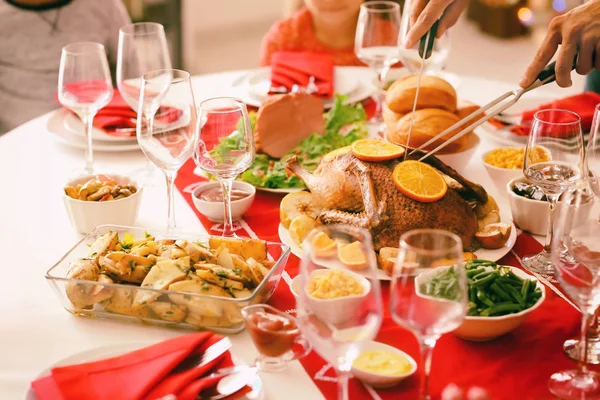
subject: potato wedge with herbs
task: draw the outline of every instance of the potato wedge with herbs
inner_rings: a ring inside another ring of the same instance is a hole
[[[95,302],[92,296],[94,294],[96,286],[92,284],[88,283],[67,282],[66,287],[66,292],[67,296],[75,308],[84,309],[88,309],[92,308]],[[100,271],[96,263],[90,259],[77,259],[72,261],[67,272],[67,278],[85,281],[97,281],[100,273]]]
[[[109,251],[114,250],[118,242],[118,236],[116,232],[109,232],[99,237],[92,245],[89,250],[88,255],[89,258],[97,258],[100,256],[104,255]]]
[[[209,240],[209,247],[214,250],[219,248],[223,244],[225,245],[231,254],[236,254],[241,256],[245,259],[252,258],[256,260],[265,260],[267,257],[267,246],[266,241],[255,239],[241,239],[225,237],[211,237]]]
[[[133,315],[132,305],[134,299],[134,295],[136,288],[116,288],[112,296],[108,299],[101,302],[100,303],[106,311],[119,314],[129,315]]]
[[[165,301],[157,301],[150,304],[149,303],[149,307],[154,313],[157,317],[163,320],[170,322],[178,323],[184,321],[187,315],[187,312],[185,306],[182,306]]]
[[[390,247],[381,248],[377,257],[378,265],[381,269],[389,275],[392,275],[396,260],[398,255],[399,249]]]
[[[257,284],[250,268],[246,261],[239,255],[231,255],[233,262],[234,268],[234,272],[238,270],[249,284],[252,286],[256,286]]]
[[[202,246],[197,243],[191,242],[185,240],[179,239],[174,243],[179,247],[185,251],[190,257],[193,263],[196,263],[200,261],[206,261],[211,263],[215,263],[216,259],[212,252],[208,249]]]
[[[157,255],[158,253],[158,245],[153,241],[148,241],[138,245],[131,248],[130,254],[142,257],[145,257],[149,255]]]
[[[152,268],[142,283],[140,288],[148,288],[162,290],[166,289],[175,282],[185,279],[186,275],[177,265],[175,261],[171,260],[160,260]],[[136,295],[133,307],[135,309],[145,304],[147,304],[153,301],[160,296],[160,293],[140,290]]]
[[[230,327],[234,325],[229,319],[222,317],[213,317],[207,316],[197,315],[193,313],[188,313],[185,322],[191,325],[201,328],[220,327],[224,328],[226,327]]]
[[[208,282],[226,289],[241,290],[244,286],[242,282],[226,278],[228,275],[225,268],[220,270],[221,274],[219,276],[211,270],[200,269],[196,271],[196,275]]]
[[[196,273],[201,270],[206,270],[211,272],[216,276],[225,278],[237,281],[243,284],[249,284],[250,282],[243,275],[239,269],[233,269],[225,268],[219,265],[213,264],[201,263],[195,264]]]
[[[212,285],[206,282],[200,282],[192,280],[183,280],[170,285],[169,290],[182,293],[174,293],[167,295],[173,303],[184,306],[188,309],[188,315],[193,314],[200,316],[219,317],[223,315],[223,301],[219,299],[198,298],[185,293],[189,293],[223,297],[232,297],[225,290],[215,285]]]
[[[264,275],[262,270],[261,269],[261,264],[254,259],[250,257],[247,261],[247,263],[250,268],[257,286],[261,283],[264,278]]]

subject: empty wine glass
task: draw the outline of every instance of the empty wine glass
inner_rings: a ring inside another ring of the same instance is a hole
[[[400,30],[400,8],[398,4],[392,1],[369,1],[361,5],[357,24],[355,40],[355,53],[360,60],[376,71],[377,76],[378,92],[375,97],[377,106],[375,115],[371,119],[369,123],[375,126],[380,133],[383,129],[383,119],[382,114],[383,92],[386,75],[392,65],[396,64],[400,58],[399,54],[400,42],[399,36]]]
[[[367,230],[347,225],[329,225],[319,227],[311,232],[303,243],[304,253],[301,262],[301,272],[300,287],[296,306],[298,323],[302,333],[309,341],[318,354],[333,365],[338,377],[338,400],[348,400],[348,382],[353,361],[360,355],[362,347],[376,336],[382,321],[382,304],[379,281],[376,277],[377,267],[371,236]]]
[[[523,265],[532,272],[553,275],[553,270],[551,256],[551,246],[553,234],[553,224],[554,212],[558,200],[561,194],[580,177],[583,158],[583,138],[579,115],[570,111],[557,109],[549,109],[536,112],[534,118],[525,153],[524,166],[523,170],[525,177],[542,189],[548,199],[549,211],[548,231],[543,251],[537,254],[523,258]]]
[[[431,56],[423,60],[419,53],[419,42],[411,48],[405,48],[404,43],[410,28],[410,9],[414,1],[409,0],[405,0],[402,13],[402,19],[400,32],[401,44],[399,49],[401,61],[409,70],[413,74],[419,73],[423,63],[423,68],[425,73],[434,75],[444,68],[448,59],[451,45],[448,30],[440,38],[435,38]]]
[[[588,177],[590,185],[596,196],[600,196],[600,104],[598,104],[595,109],[594,117],[592,123],[586,151],[584,158],[584,166],[586,171],[583,176]],[[587,351],[587,362],[590,364],[600,364],[600,321],[599,319],[600,309],[597,309],[594,314],[589,328],[588,328],[586,345]],[[580,341],[576,339],[570,339],[564,342],[563,350],[568,357],[574,360],[580,360],[581,351],[579,347]],[[600,214],[598,211],[598,221],[600,221]]]
[[[222,230],[224,236],[232,236],[234,232],[231,211],[231,192],[233,181],[237,176],[251,166],[254,160],[255,152],[253,133],[245,103],[236,98],[228,97],[219,97],[206,100],[200,103],[200,118],[198,122],[199,142],[193,157],[198,167],[218,179],[223,192],[224,214],[224,222]]]
[[[582,314],[581,334],[578,348],[580,352],[578,369],[558,372],[552,375],[549,382],[549,390],[561,399],[581,399],[600,398],[600,375],[587,369],[587,330],[600,303],[600,239],[600,223],[597,218],[598,206],[597,202],[595,213],[590,213],[587,204],[594,199],[590,179],[581,179],[563,194],[555,223],[555,230],[552,245],[552,257],[555,276],[570,297],[578,306]]]
[[[93,120],[98,111],[109,103],[113,95],[113,89],[109,67],[104,46],[94,42],[79,42],[62,47],[58,84],[58,99],[61,104],[76,113],[85,125],[86,151],[85,173],[94,174],[93,160],[93,142],[92,138]]]
[[[144,153],[156,166],[162,170],[166,178],[168,205],[167,231],[171,232],[176,229],[176,224],[174,204],[174,182],[178,170],[192,155],[197,142],[196,124],[197,120],[197,111],[192,90],[189,73],[181,70],[166,69],[149,72],[143,75],[139,102],[137,124],[137,136],[140,146]]]
[[[137,111],[143,75],[147,72],[172,68],[164,27],[160,24],[152,22],[142,22],[123,26],[119,32],[119,36],[116,75],[117,81],[117,86],[121,95],[128,105]],[[148,158],[146,168],[133,173],[144,186],[152,186],[157,184],[159,171]]]
[[[427,229],[417,229],[403,234],[400,239],[399,251],[392,278],[390,298],[390,309],[392,317],[396,323],[412,331],[420,342],[422,373],[420,391],[420,399],[430,399],[429,390],[429,378],[432,354],[436,342],[442,334],[452,331],[460,326],[467,312],[468,297],[467,292],[467,279],[462,256],[462,241],[457,235],[443,230]]]

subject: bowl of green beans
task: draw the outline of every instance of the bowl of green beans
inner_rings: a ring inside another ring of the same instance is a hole
[[[478,259],[470,259],[465,265],[468,282],[468,312],[462,325],[453,332],[462,339],[474,341],[486,341],[494,339],[516,329],[527,317],[531,312],[541,305],[545,298],[545,288],[537,279],[520,269],[508,266],[502,266],[490,261]],[[449,280],[444,280],[441,274],[439,279],[432,279],[426,287],[430,293],[424,293],[433,296],[441,296],[448,291],[444,286]]]

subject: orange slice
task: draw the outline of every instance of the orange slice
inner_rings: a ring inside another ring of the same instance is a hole
[[[337,246],[336,242],[329,237],[325,232],[320,231],[315,233],[312,237],[310,241],[314,253],[318,256],[324,257],[329,255],[334,254],[334,250]]]
[[[382,161],[391,160],[402,156],[405,151],[403,147],[391,143],[376,139],[360,139],[352,144],[352,154],[359,159],[365,161]]]
[[[424,163],[418,161],[408,160],[398,164],[394,170],[393,175],[395,184],[403,194],[412,199],[421,202],[434,202],[444,197],[448,188],[444,179],[440,173],[434,168]]]
[[[324,161],[325,160],[329,160],[341,155],[345,154],[351,151],[351,146],[346,146],[334,150],[330,152],[323,156]]]
[[[342,245],[338,249],[338,255],[339,259],[343,264],[352,269],[356,270],[360,270],[364,269],[368,266],[367,261],[367,256],[362,249],[360,242],[356,241],[349,244]]]

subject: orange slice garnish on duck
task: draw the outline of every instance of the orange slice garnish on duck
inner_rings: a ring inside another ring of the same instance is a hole
[[[447,184],[442,175],[434,168],[424,163],[417,161],[410,160],[399,163],[395,168],[393,174],[394,182],[399,190],[406,196],[414,200],[421,202],[434,202],[443,198],[448,189]]]
[[[360,139],[352,144],[351,149],[354,156],[360,160],[373,162],[390,160],[398,158],[404,155],[405,149],[402,147],[391,143],[376,139]]]

